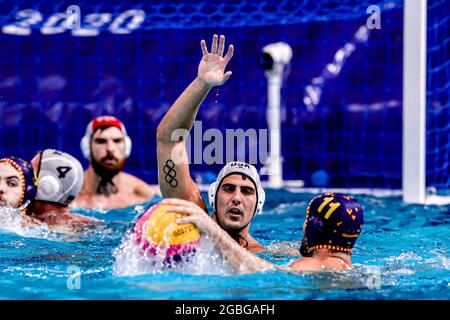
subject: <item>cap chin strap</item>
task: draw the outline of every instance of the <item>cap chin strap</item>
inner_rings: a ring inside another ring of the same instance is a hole
[[[26,202],[19,207],[18,208],[19,211],[21,211],[27,208],[30,203],[30,200],[27,200]]]
[[[123,166],[117,170],[113,170],[107,169],[102,166],[96,161],[91,159],[91,165],[95,173],[101,178],[97,187],[97,193],[102,194],[116,194],[119,190],[113,181],[113,178],[123,170]]]
[[[301,244],[299,251],[302,256],[306,257],[310,257],[312,256],[312,252],[308,247],[306,240],[306,239],[303,238]]]
[[[248,224],[243,227],[237,230],[238,231],[232,230],[228,230],[224,228],[221,224],[218,216],[216,212],[214,211],[213,215],[216,215],[216,221],[219,226],[231,236],[234,240],[240,244],[239,241],[241,239],[245,241],[245,245],[242,247],[247,248],[248,246],[248,242],[246,238],[239,233],[244,229],[250,224],[253,219],[253,217]]]

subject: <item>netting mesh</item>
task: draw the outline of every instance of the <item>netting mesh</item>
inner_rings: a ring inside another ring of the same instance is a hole
[[[213,33],[223,33],[236,48],[235,55],[229,65],[234,74],[225,86],[213,90],[204,102],[197,119],[202,120],[203,132],[210,128],[227,129],[266,128],[267,84],[258,60],[262,47],[269,43],[283,41],[291,46],[294,54],[282,92],[282,154],[284,158],[284,179],[303,179],[307,186],[401,188],[402,96],[402,30],[403,18],[402,1],[303,1],[268,1],[199,1],[194,4],[180,1],[124,2],[77,2],[81,12],[80,30],[67,30],[63,14],[72,2],[38,1],[0,2],[0,152],[29,158],[40,148],[53,147],[69,152],[82,159],[79,142],[86,125],[95,115],[112,114],[123,120],[133,141],[133,150],[126,170],[154,184],[157,180],[155,129],[167,109],[195,76],[201,53],[199,46],[200,39],[210,39]],[[448,43],[445,1],[435,1],[429,11],[429,40],[429,64],[428,95],[429,106],[441,105],[428,116],[428,185],[448,187],[448,62],[446,55]],[[379,5],[381,12],[381,29],[366,29],[367,9],[370,5]],[[221,165],[192,165],[192,175],[200,177],[206,172],[218,172]],[[205,145],[195,146],[194,153],[203,149]],[[248,153],[239,145],[238,152]]]
[[[427,145],[427,186],[436,188],[439,193],[449,193],[450,189],[450,80],[450,33],[449,29],[450,23],[450,17],[448,13],[450,9],[450,3],[447,1],[439,0],[437,1],[430,1],[428,6],[427,23],[428,28],[427,35],[427,137],[426,141]]]
[[[114,17],[122,14],[124,19],[135,20],[141,30],[162,29],[177,29],[215,27],[240,27],[295,24],[314,21],[328,21],[359,18],[365,16],[367,8],[371,5],[379,5],[384,11],[403,6],[401,0],[362,1],[352,0],[281,0],[275,2],[271,0],[211,1],[202,0],[193,2],[187,1],[166,1],[158,0],[129,3],[125,1],[48,1],[28,1],[4,1],[0,6],[2,14],[0,21],[2,25],[14,21],[20,11],[30,8],[49,15],[53,14],[64,13],[70,5],[76,5],[80,7],[82,15],[111,13]],[[47,22],[36,18],[31,28],[41,28]],[[102,24],[97,20],[97,28],[108,30],[108,23]],[[88,27],[90,23],[82,20],[82,25]],[[141,21],[139,17],[143,15],[147,18]]]

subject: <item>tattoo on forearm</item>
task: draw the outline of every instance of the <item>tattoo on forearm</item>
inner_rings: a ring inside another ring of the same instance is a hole
[[[164,166],[165,180],[172,188],[176,188],[178,184],[178,182],[176,178],[176,171],[174,170],[175,164],[171,159],[167,160],[165,165]]]

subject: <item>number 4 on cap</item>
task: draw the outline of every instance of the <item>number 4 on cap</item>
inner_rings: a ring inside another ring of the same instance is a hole
[[[66,174],[73,168],[66,166],[59,166],[61,167],[57,167],[56,169],[59,174],[58,178],[60,178],[61,179],[66,177]]]

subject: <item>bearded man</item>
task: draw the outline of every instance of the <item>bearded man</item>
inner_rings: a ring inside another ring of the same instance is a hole
[[[84,157],[90,161],[89,167],[84,173],[84,181],[81,192],[75,200],[74,206],[89,209],[97,208],[104,209],[122,208],[138,204],[147,201],[160,194],[159,189],[151,186],[137,177],[122,171],[131,152],[132,142],[126,131],[124,124],[114,116],[101,116],[92,120],[88,125],[84,136],[81,141],[81,147]]]

